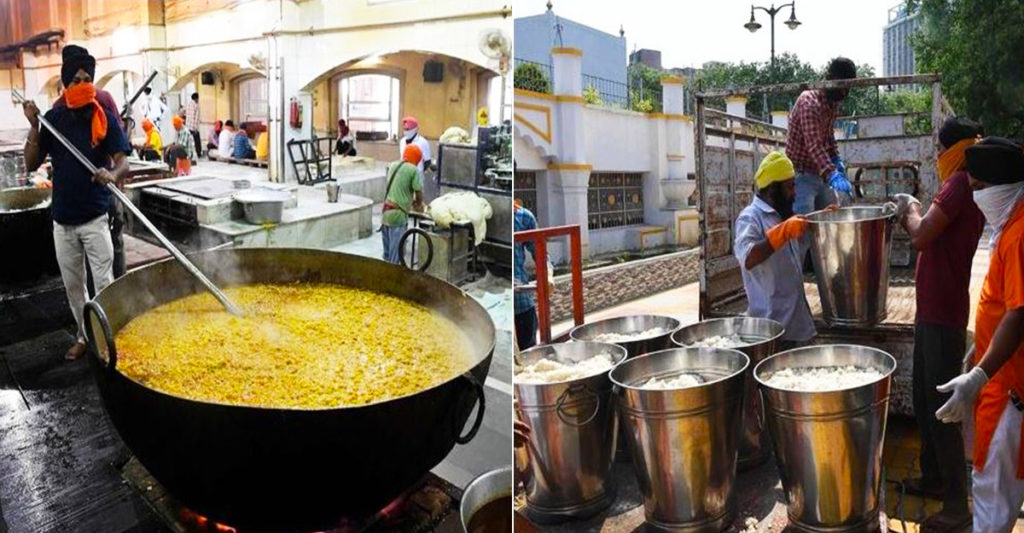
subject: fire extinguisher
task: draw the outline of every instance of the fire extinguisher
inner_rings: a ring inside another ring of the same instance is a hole
[[[290,99],[289,112],[289,123],[292,128],[301,128],[302,124],[302,115],[303,111],[302,104],[297,97],[293,97]]]

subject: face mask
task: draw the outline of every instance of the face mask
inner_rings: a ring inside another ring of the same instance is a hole
[[[994,228],[994,234],[990,243],[994,246],[1003,227],[1012,214],[1014,209],[1024,192],[1024,182],[991,186],[973,192],[974,201],[985,217],[986,221]]]
[[[411,141],[414,138],[418,131],[418,128],[414,128],[406,130],[405,131],[405,137],[407,141]]]

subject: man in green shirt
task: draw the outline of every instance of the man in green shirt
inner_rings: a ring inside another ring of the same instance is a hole
[[[403,159],[390,164],[387,173],[387,186],[382,216],[382,224],[383,260],[398,265],[401,261],[400,240],[407,227],[408,213],[411,208],[423,210],[422,179],[417,167],[422,157],[422,153],[419,147],[413,144],[408,144],[403,153]]]

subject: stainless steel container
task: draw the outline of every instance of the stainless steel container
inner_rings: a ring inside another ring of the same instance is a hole
[[[325,182],[325,187],[327,194],[327,198],[329,203],[337,203],[338,201],[340,189],[340,184],[336,182]]]
[[[258,225],[279,223],[282,218],[285,203],[290,199],[289,193],[282,191],[277,191],[265,189],[250,189],[235,194],[233,199],[242,206],[245,219],[248,223]]]
[[[753,371],[767,406],[767,420],[787,501],[790,523],[799,532],[860,532],[877,530],[879,526],[879,491],[882,480],[882,454],[891,376],[896,367],[895,358],[880,350],[856,345],[822,345],[794,349],[770,357],[757,365]],[[884,376],[874,382],[851,388],[822,392],[803,392],[774,388],[764,382],[774,372],[786,368],[826,367],[847,365],[874,368]]]
[[[511,465],[501,468],[489,471],[473,479],[464,491],[460,504],[460,516],[463,532],[470,533],[469,528],[470,521],[477,512],[487,504],[500,498],[509,498],[509,505],[512,505],[511,499],[513,491],[513,474]],[[509,515],[511,520],[511,509]]]
[[[881,206],[858,206],[843,208],[834,212],[818,212],[808,216],[811,243],[810,250],[821,301],[824,320],[831,325],[852,326],[867,326],[882,322],[886,317],[886,303],[889,275],[889,263],[894,215],[891,209]]]
[[[664,330],[661,334],[639,338],[635,340],[614,342],[626,349],[629,358],[639,355],[673,347],[671,336],[681,325],[680,321],[670,317],[655,315],[632,315],[601,320],[574,327],[570,332],[570,338],[575,341],[602,341],[596,337],[603,334],[611,333],[618,334],[632,334],[651,330],[657,328]]]
[[[532,384],[515,382],[520,418],[532,427],[528,452],[523,458],[528,464],[524,478],[528,505],[527,513],[536,523],[552,523],[571,518],[587,518],[606,508],[614,500],[615,488],[611,472],[617,441],[617,419],[608,372],[603,372],[583,378],[551,384]],[[516,365],[528,365],[543,359],[551,359],[563,362],[578,362],[602,353],[610,354],[616,364],[626,359],[627,351],[619,345],[593,342],[570,342],[535,347],[522,352],[516,358]]]
[[[675,344],[685,347],[715,336],[739,336],[746,343],[732,347],[748,355],[751,361],[751,365],[745,374],[745,391],[738,464],[739,471],[746,470],[760,465],[770,456],[770,449],[767,441],[762,439],[764,428],[764,410],[762,401],[752,374],[753,366],[774,353],[777,341],[783,334],[785,330],[783,325],[771,319],[751,317],[735,317],[709,320],[683,327],[673,334],[672,339]]]
[[[619,400],[620,416],[632,440],[631,447],[649,530],[698,533],[723,531],[732,521],[735,514],[734,487],[745,372],[749,366],[749,358],[740,351],[708,348],[675,348],[628,359],[609,372]],[[686,372],[699,374],[706,382],[694,387],[670,390],[651,390],[638,387],[652,377],[672,377]]]

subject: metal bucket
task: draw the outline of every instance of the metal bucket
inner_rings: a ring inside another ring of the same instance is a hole
[[[894,212],[882,206],[859,206],[843,208],[834,212],[819,212],[807,215],[811,243],[810,250],[821,301],[824,320],[831,325],[850,326],[867,326],[882,322],[886,317],[886,303],[889,275],[889,266]]]
[[[513,473],[511,465],[484,473],[472,480],[465,490],[460,503],[460,517],[462,529],[465,533],[473,533],[469,528],[474,515],[488,504],[502,498],[508,498],[510,508],[513,489]],[[492,531],[512,530],[510,522],[504,530],[501,524],[487,524]],[[511,523],[511,508],[508,517]]]
[[[611,472],[616,446],[617,420],[608,372],[604,372],[584,378],[549,384],[515,384],[521,418],[532,428],[527,455],[521,456],[528,464],[524,485],[526,490],[527,514],[536,523],[550,523],[572,518],[586,518],[603,510],[614,501],[615,488]],[[527,365],[543,359],[577,362],[602,353],[609,353],[616,364],[626,359],[626,350],[618,345],[592,342],[571,342],[534,347],[522,352],[515,358],[518,365]]]
[[[734,486],[745,372],[749,366],[749,358],[740,351],[708,348],[673,348],[630,359],[616,366],[609,374],[619,400],[620,416],[632,441],[631,446],[639,486],[643,497],[648,530],[698,533],[722,531],[732,522],[735,514]],[[690,388],[669,390],[649,390],[638,387],[652,377],[671,377],[684,372],[698,373],[710,381]]]
[[[340,184],[336,182],[326,182],[325,187],[327,194],[327,199],[328,203],[337,203],[339,198]]]
[[[891,377],[897,361],[886,352],[869,347],[850,345],[821,345],[794,349],[770,357],[757,365],[754,371],[768,411],[767,420],[787,501],[790,523],[798,532],[852,532],[873,531],[879,528],[879,491],[882,480],[882,454]],[[884,376],[874,382],[851,388],[820,392],[803,392],[774,388],[765,384],[766,377],[781,369],[848,365],[875,368]]]
[[[764,429],[764,410],[762,401],[752,374],[753,366],[774,353],[777,341],[783,334],[785,330],[783,325],[771,319],[751,317],[736,317],[709,320],[683,327],[672,336],[673,343],[684,347],[714,336],[737,335],[751,343],[732,347],[747,355],[752,362],[745,375],[745,392],[738,465],[739,470],[746,470],[760,465],[770,456],[769,442],[761,440]]]
[[[602,334],[610,333],[623,334],[632,334],[659,328],[664,329],[665,333],[628,341],[614,342],[627,350],[628,358],[673,347],[671,335],[681,326],[681,322],[671,317],[655,315],[632,315],[601,320],[574,327],[570,332],[570,338],[574,341],[591,341],[602,342],[595,338]]]

